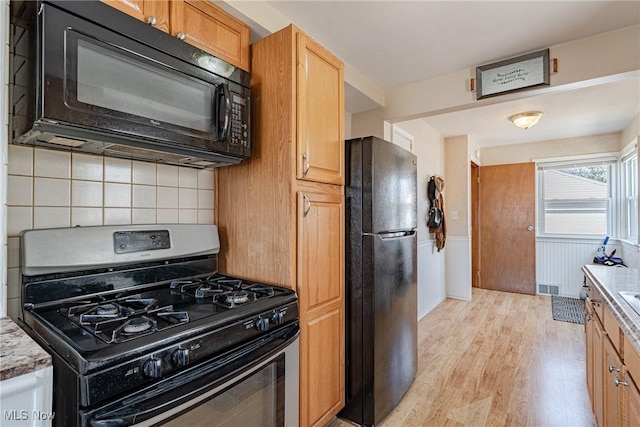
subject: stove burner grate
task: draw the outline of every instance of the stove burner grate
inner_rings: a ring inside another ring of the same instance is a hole
[[[232,309],[260,298],[274,296],[274,290],[271,286],[247,283],[245,283],[240,279],[230,278],[223,276],[210,276],[203,279],[189,280],[178,280],[171,282],[170,289],[175,293],[190,295],[194,297],[198,300],[211,301],[217,305],[228,309]]]

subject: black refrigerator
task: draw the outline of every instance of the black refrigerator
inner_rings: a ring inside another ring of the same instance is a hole
[[[417,369],[417,270],[416,263],[417,241],[417,227],[416,156],[407,150],[376,137],[366,137],[345,141],[346,179],[346,347],[345,374],[346,398],[345,407],[339,415],[363,426],[372,426],[379,423],[400,401],[414,380]]]

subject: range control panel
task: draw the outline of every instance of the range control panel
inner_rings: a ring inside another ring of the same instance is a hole
[[[143,231],[119,231],[114,233],[114,251],[118,254],[162,249],[169,249],[171,246],[169,232],[168,230],[145,230]]]

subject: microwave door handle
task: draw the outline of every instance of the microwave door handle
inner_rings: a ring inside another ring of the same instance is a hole
[[[222,89],[222,93],[224,100],[223,106],[224,108],[224,119],[223,126],[219,133],[219,140],[223,141],[227,140],[230,123],[232,110],[231,105],[231,100],[229,90],[227,84],[220,85]]]

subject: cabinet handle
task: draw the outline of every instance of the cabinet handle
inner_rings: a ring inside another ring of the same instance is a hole
[[[308,174],[310,167],[310,162],[309,157],[306,152],[303,155],[303,159],[305,162],[305,168],[303,172],[303,177],[306,177],[307,173]]]
[[[305,194],[303,197],[305,201],[306,205],[303,215],[305,217],[307,216],[311,209],[311,204],[309,199],[307,195]]]
[[[613,380],[614,383],[616,387],[621,386],[619,385],[627,386],[629,385],[628,382],[624,381],[622,381],[616,376]]]
[[[615,371],[618,372],[620,372],[620,369],[614,366],[613,364],[609,363],[608,367],[608,371],[611,373]]]
[[[147,23],[152,26],[155,26],[157,24],[157,20],[156,17],[152,16],[149,16],[147,19]]]
[[[177,38],[181,40],[185,40],[186,36],[187,35],[183,32],[178,32],[176,35]]]

